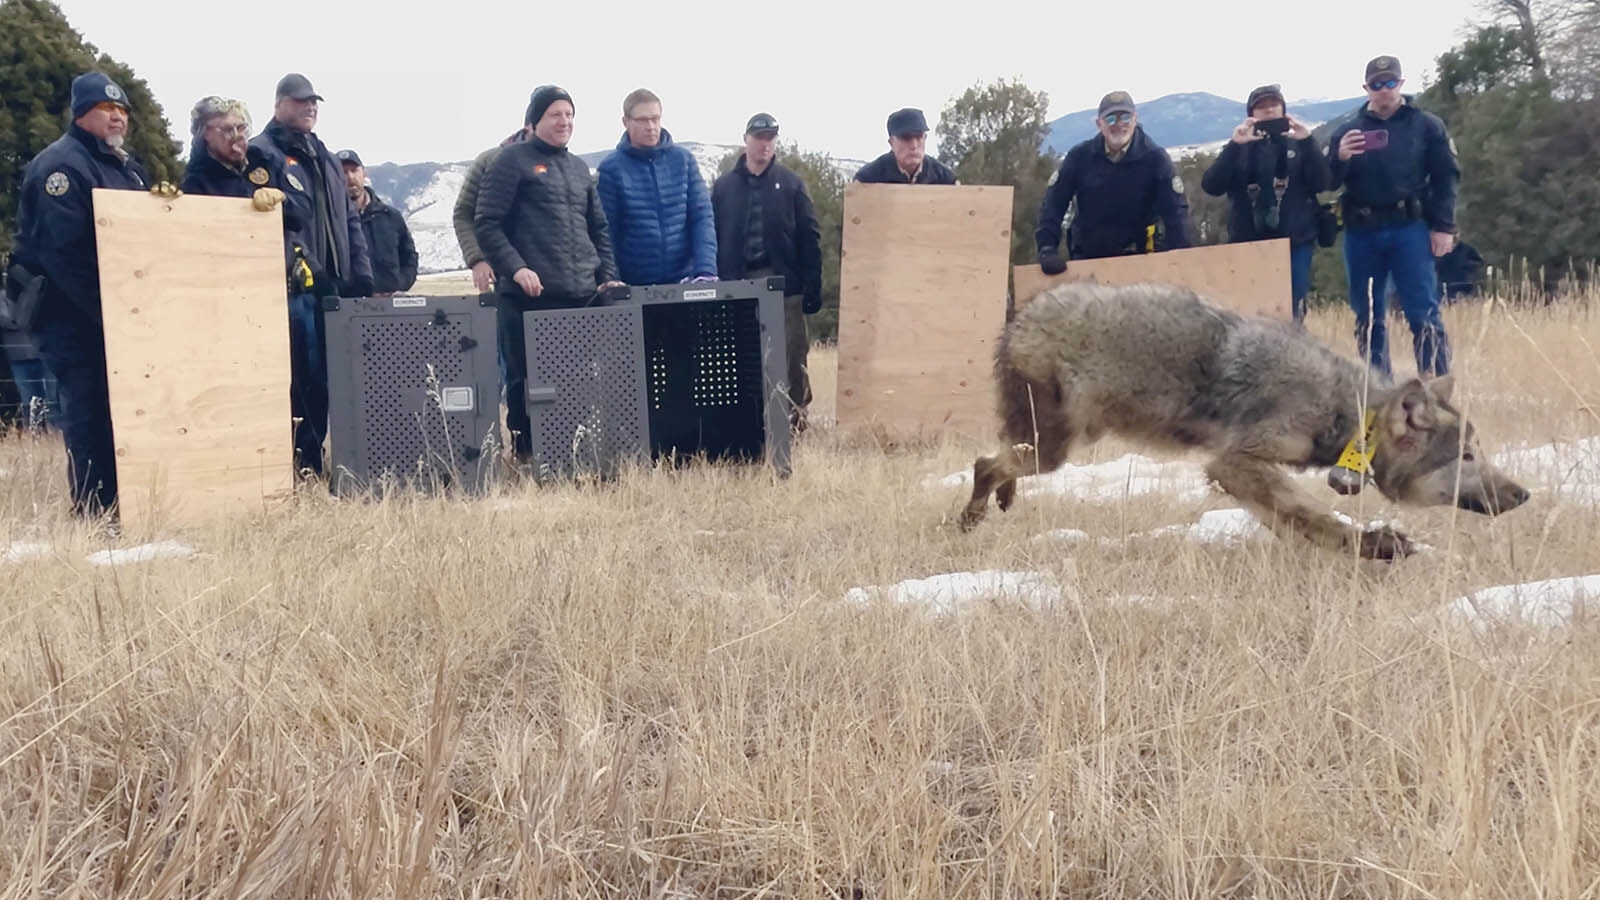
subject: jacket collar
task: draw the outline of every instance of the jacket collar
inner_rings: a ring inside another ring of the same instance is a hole
[[[635,158],[643,160],[648,160],[674,146],[670,133],[664,126],[661,130],[659,143],[653,147],[638,148],[631,145],[626,130],[622,135],[617,145],[617,150]]]
[[[569,152],[569,147],[556,147],[547,143],[536,135],[530,135],[525,142],[528,143],[547,153],[558,154]]]
[[[101,140],[88,132],[74,122],[69,126],[69,134],[92,153],[120,165],[126,157],[126,153],[119,153]]]
[[[1141,158],[1148,150],[1150,142],[1141,125],[1136,125],[1128,146],[1121,159],[1134,160]],[[1100,157],[1109,159],[1104,135],[1097,133],[1093,139],[1095,152]]]

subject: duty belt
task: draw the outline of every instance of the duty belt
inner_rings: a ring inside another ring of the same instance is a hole
[[[1412,197],[1388,204],[1358,204],[1345,200],[1343,214],[1344,224],[1356,226],[1389,224],[1412,221],[1421,218],[1421,204],[1418,198]]]

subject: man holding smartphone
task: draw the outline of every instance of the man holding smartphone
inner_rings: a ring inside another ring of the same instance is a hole
[[[1344,252],[1359,353],[1387,378],[1393,378],[1387,341],[1384,284],[1391,277],[1413,336],[1413,349],[1420,376],[1446,375],[1450,369],[1450,345],[1439,313],[1440,299],[1433,260],[1451,251],[1457,231],[1455,209],[1460,172],[1455,147],[1441,118],[1418,108],[1400,91],[1404,83],[1399,60],[1384,54],[1367,63],[1364,86],[1368,99],[1352,120],[1337,127],[1329,136],[1329,189],[1343,187],[1341,203],[1345,231]]]
[[[1307,126],[1286,112],[1286,103],[1279,84],[1256,87],[1246,99],[1246,117],[1202,177],[1201,188],[1209,195],[1229,198],[1228,234],[1231,244],[1285,238],[1289,240],[1292,315],[1296,322],[1303,322],[1317,232],[1317,193],[1327,189],[1327,162]]]

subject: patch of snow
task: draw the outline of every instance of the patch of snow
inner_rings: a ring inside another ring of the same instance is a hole
[[[1088,533],[1078,529],[1063,528],[1051,530],[1038,535],[1032,539],[1036,542],[1043,542],[1077,544],[1094,542]]]
[[[12,564],[45,556],[52,550],[51,546],[43,543],[18,541],[12,543],[0,551],[0,563]]]
[[[1600,507],[1600,436],[1592,436],[1570,442],[1531,446],[1523,445],[1503,450],[1495,456],[1495,463],[1514,478],[1543,484],[1558,497],[1572,502]]]
[[[956,572],[903,581],[887,586],[853,587],[846,592],[845,601],[866,606],[876,599],[896,604],[925,606],[933,613],[952,614],[987,600],[1000,599],[1014,599],[1031,608],[1037,608],[1062,601],[1062,592],[1054,577],[1047,573],[1030,571],[1008,572],[986,570],[977,572]]]
[[[1144,456],[1130,453],[1109,462],[1083,466],[1065,465],[1053,472],[1020,477],[1017,489],[1022,496],[1046,494],[1073,497],[1088,501],[1113,502],[1129,496],[1156,493],[1172,494],[1186,501],[1201,501],[1210,494],[1209,480],[1199,465],[1192,462],[1160,462]],[[955,487],[970,484],[972,474],[969,469],[945,477],[936,483],[941,487]]]
[[[1457,599],[1442,610],[1443,614],[1459,618],[1481,627],[1490,620],[1519,620],[1527,623],[1552,628],[1570,624],[1574,617],[1594,604],[1600,604],[1600,574],[1594,574],[1491,587]]]
[[[148,561],[158,559],[177,559],[193,557],[196,553],[195,549],[180,542],[170,540],[144,544],[131,547],[99,551],[88,556],[88,562],[95,565],[118,565]]]
[[[1272,534],[1250,513],[1242,508],[1228,508],[1208,511],[1202,514],[1198,522],[1190,525],[1169,525],[1142,534],[1152,537],[1175,535],[1186,537],[1190,542],[1232,545],[1252,540],[1269,540]]]

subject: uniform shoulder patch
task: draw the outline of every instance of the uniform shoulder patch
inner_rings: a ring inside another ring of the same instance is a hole
[[[1172,190],[1176,193],[1183,194],[1185,189],[1183,180],[1181,176],[1174,174],[1171,180]]]
[[[285,176],[287,183],[297,191],[304,192],[306,189],[294,173],[286,171]]]
[[[250,182],[258,186],[263,186],[267,184],[269,180],[269,174],[265,168],[258,166],[249,171],[247,177]]]
[[[70,179],[63,171],[54,171],[44,180],[44,190],[48,195],[56,197],[64,195],[70,189]]]

